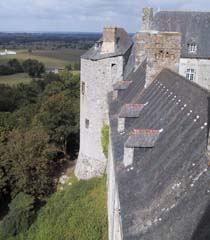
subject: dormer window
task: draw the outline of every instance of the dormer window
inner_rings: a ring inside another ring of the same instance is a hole
[[[152,129],[134,129],[130,132],[130,136],[128,137],[127,141],[124,146],[124,157],[123,162],[125,167],[129,167],[128,166],[133,164],[134,153],[134,149],[137,148],[151,148],[155,147],[160,135],[163,131],[163,129],[158,130]]]
[[[195,77],[195,69],[188,68],[186,71],[186,78],[191,81],[194,81]]]
[[[191,53],[197,53],[197,44],[194,42],[190,43],[188,45],[188,52]]]
[[[95,49],[98,49],[100,45],[99,44],[97,41],[95,44]]]
[[[102,44],[102,42],[99,42],[99,41],[95,43],[95,50],[97,50],[101,48]]]

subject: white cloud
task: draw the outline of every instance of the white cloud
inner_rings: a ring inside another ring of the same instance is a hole
[[[193,0],[189,1],[179,0],[141,0],[143,1],[135,0],[8,0],[0,0],[0,30],[5,30],[12,31],[10,30],[47,31],[101,31],[104,25],[109,24],[119,25],[126,28],[130,32],[134,32],[138,30],[140,26],[140,15],[142,7],[150,5],[156,9],[161,8],[159,9],[180,10],[205,10],[210,7],[210,0],[205,1],[203,0]]]

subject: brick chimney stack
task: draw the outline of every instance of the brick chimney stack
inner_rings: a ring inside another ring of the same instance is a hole
[[[103,54],[113,53],[115,52],[117,37],[116,38],[117,32],[117,27],[105,27],[103,33],[103,42],[101,52]]]
[[[149,31],[147,32],[140,32],[136,34],[135,41],[135,67],[137,67],[145,60],[147,61],[146,76],[146,85],[145,87],[149,86],[156,76],[160,73],[163,68],[168,68],[176,72],[179,72],[179,66],[181,50],[181,33],[175,32],[161,32]]]

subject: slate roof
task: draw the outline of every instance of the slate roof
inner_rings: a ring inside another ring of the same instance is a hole
[[[154,16],[154,20],[152,28],[154,30],[163,31],[167,31],[182,32],[182,51],[181,56],[184,58],[201,58],[203,59],[210,58],[210,12],[200,12],[178,11],[160,11]],[[195,42],[198,47],[196,54],[188,53],[188,47],[187,45],[191,42]]]
[[[123,81],[119,81],[114,84],[113,87],[114,90],[126,90],[128,88],[132,81],[127,80],[125,81],[124,79]]]
[[[139,117],[141,111],[144,107],[144,104],[125,104],[121,109],[121,111],[119,115],[119,117],[124,118],[135,117]]]
[[[113,155],[115,164],[121,209],[123,240],[202,240],[210,239],[210,175],[206,153],[209,125],[209,100],[210,94],[204,89],[169,70],[165,69],[160,73],[155,81],[145,90],[142,86],[145,76],[144,71],[144,67],[140,66],[136,73],[132,73],[129,79],[133,81],[129,88],[121,93],[116,101],[110,103],[110,112],[111,134],[113,149]],[[153,148],[135,148],[134,153],[134,161],[132,166],[125,168],[123,164],[123,158],[124,146],[129,136],[129,132],[133,129],[163,129],[164,129],[157,140]],[[127,118],[125,123],[126,127],[124,135],[117,133],[117,121],[120,110],[123,105],[130,102],[141,103],[148,102],[149,104],[143,108],[138,119],[134,118]]]
[[[132,50],[133,42],[131,38],[130,37],[130,41],[124,41],[126,40],[122,38],[124,37],[120,37],[117,46],[114,53],[102,54],[101,53],[101,49],[99,48],[96,49],[94,45],[91,49],[90,49],[84,54],[80,57],[84,59],[95,60],[99,60],[112,57],[123,56],[128,52],[130,55],[131,48]],[[102,38],[97,42],[103,42],[103,38]]]
[[[128,75],[127,80],[132,81],[129,85],[126,91],[124,90],[118,90],[118,97],[117,99],[113,104],[112,100],[112,96],[109,96],[110,108],[110,113],[114,113],[118,112],[118,114],[120,113],[122,106],[126,104],[135,103],[135,99],[133,97],[139,93],[140,92],[144,90],[145,83],[146,69],[146,61],[145,61],[135,70],[134,70]]]
[[[133,130],[129,137],[128,138],[124,146],[127,148],[140,148],[138,147],[145,148],[150,148],[154,147],[159,137],[160,133],[159,131],[139,131]]]

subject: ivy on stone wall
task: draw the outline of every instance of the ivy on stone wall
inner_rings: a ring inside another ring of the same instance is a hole
[[[102,130],[101,131],[101,142],[103,150],[103,152],[106,158],[108,158],[108,154],[109,138],[109,125],[108,125],[104,123],[103,126]]]

